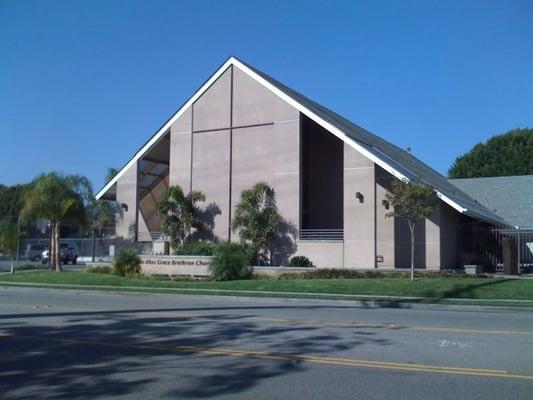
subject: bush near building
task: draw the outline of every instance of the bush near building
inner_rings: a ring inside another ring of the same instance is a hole
[[[114,274],[121,276],[132,276],[136,274],[140,273],[141,269],[140,265],[141,261],[139,257],[134,249],[122,249],[117,255],[114,259],[112,265]]]
[[[212,263],[210,267],[210,275],[212,280],[223,281],[245,279],[252,277],[252,268],[249,267],[251,260],[254,254],[253,248],[249,245],[242,243],[222,242],[217,245]]]
[[[215,253],[216,245],[212,242],[204,240],[200,240],[198,241],[189,241],[177,247],[174,253],[176,255],[184,255],[207,256],[211,256]]]
[[[309,268],[314,267],[313,263],[307,257],[303,256],[293,256],[289,261],[289,266],[292,267],[305,267]]]

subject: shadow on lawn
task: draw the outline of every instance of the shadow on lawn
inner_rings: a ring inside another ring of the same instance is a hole
[[[193,316],[179,316],[187,309],[151,309],[96,313],[92,312],[29,314],[25,317],[12,315],[10,319],[4,319],[0,337],[0,392],[6,398],[93,398],[135,394],[139,396],[148,384],[147,395],[154,396],[154,389],[163,391],[155,397],[167,396],[183,398],[200,397],[206,398],[226,394],[240,394],[262,380],[286,374],[297,373],[306,369],[307,365],[300,361],[270,360],[242,357],[212,356],[201,353],[198,349],[209,347],[245,349],[271,353],[331,356],[333,352],[349,350],[366,343],[389,345],[388,340],[379,338],[375,333],[357,331],[351,328],[325,329],[310,324],[286,324],[273,321],[261,322],[253,319],[260,316],[251,312],[253,308],[249,307],[250,314],[211,313],[212,308],[196,308],[195,311],[209,313]],[[191,352],[180,352],[176,346],[192,346]],[[34,319],[16,320],[29,316],[39,317]]]
[[[454,284],[452,288],[446,290],[440,291],[432,289],[425,290],[421,295],[416,298],[378,300],[374,300],[370,302],[362,301],[363,305],[385,308],[411,308],[411,304],[422,303],[438,303],[447,299],[476,299],[475,295],[475,291],[482,287],[497,285],[511,280],[513,279],[488,279],[487,281],[480,283],[475,283],[466,278],[465,277],[464,282]]]
[[[465,277],[464,282],[454,284],[452,288],[441,292],[437,292],[433,290],[429,290],[425,292],[423,296],[428,298],[433,301],[455,298],[457,299],[466,298],[475,298],[475,291],[482,287],[498,285],[502,283],[510,281],[510,279],[500,279],[488,280],[484,282],[480,283],[473,283],[468,281],[470,280]]]

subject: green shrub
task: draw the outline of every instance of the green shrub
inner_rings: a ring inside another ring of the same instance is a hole
[[[42,270],[47,269],[49,268],[47,264],[42,265],[36,264],[26,263],[15,267],[16,272],[17,271],[30,270]]]
[[[122,249],[115,257],[113,261],[113,270],[114,274],[121,276],[131,276],[140,272],[141,268],[140,267],[141,261],[134,249]]]
[[[153,280],[162,281],[171,281],[172,279],[169,275],[165,274],[151,274],[149,278]]]
[[[194,241],[186,242],[178,247],[175,251],[175,255],[188,255],[209,256],[213,256],[216,246],[213,242],[202,240],[198,241]]]
[[[404,271],[397,271],[385,272],[373,270],[361,271],[342,269],[326,269],[318,269],[311,271],[287,273],[280,274],[277,278],[286,280],[297,279],[352,279],[375,278],[404,278],[408,279],[410,276],[410,272]],[[460,271],[415,271],[415,277],[420,278],[468,278],[469,276]]]
[[[313,263],[306,257],[304,256],[294,256],[296,257],[292,257],[289,261],[289,266],[292,267],[306,267],[311,268],[309,267],[314,267]]]
[[[311,271],[306,271],[302,273],[288,273],[280,274],[279,279],[284,279],[288,280],[293,279],[351,279],[374,278],[380,278],[385,277],[384,273],[377,271],[358,271],[343,269],[323,268],[325,269],[318,269]]]
[[[215,247],[213,262],[210,266],[210,276],[212,280],[222,281],[225,280],[234,280],[250,278],[252,275],[252,270],[249,266],[254,253],[252,247],[244,243],[222,242]]]
[[[114,271],[113,270],[111,266],[99,265],[95,265],[97,266],[88,267],[86,270],[86,272],[93,273],[110,274]]]
[[[415,272],[414,276],[418,278],[466,278],[470,275],[466,275],[463,271],[457,270],[459,271],[437,271],[419,270]],[[387,274],[387,278],[407,278],[410,276],[410,272],[404,271],[395,271]]]

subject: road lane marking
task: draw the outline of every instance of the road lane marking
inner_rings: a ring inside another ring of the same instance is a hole
[[[468,347],[473,347],[470,344],[458,341],[450,341],[443,339],[441,339],[440,342],[439,347],[443,348],[444,347],[456,347],[462,350]]]
[[[39,336],[17,335],[16,338],[28,339],[64,343],[82,344],[99,346],[125,348],[152,350],[174,351],[180,353],[194,353],[218,356],[240,357],[284,361],[297,361],[331,365],[395,370],[400,371],[408,371],[426,373],[435,373],[503,378],[529,380],[533,381],[533,375],[516,374],[503,370],[469,368],[427,365],[421,364],[389,362],[355,359],[336,358],[312,355],[298,355],[287,353],[276,353],[228,348],[203,347],[195,346],[163,346],[151,344],[133,344],[89,341],[90,340],[74,339],[44,338]]]

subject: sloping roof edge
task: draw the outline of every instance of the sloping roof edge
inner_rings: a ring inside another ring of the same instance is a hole
[[[187,109],[190,106],[217,80],[232,63],[233,57],[227,59],[196,92],[170,117],[152,136],[134,155],[119,171],[112,179],[99,190],[95,197],[99,199],[115,184],[126,171],[156,144],[159,140],[168,130],[172,125]]]
[[[172,125],[182,114],[190,106],[232,65],[238,68],[249,77],[259,83],[280,98],[350,146],[357,151],[397,178],[406,181],[418,178],[415,173],[410,177],[399,171],[400,168],[394,167],[395,161],[385,154],[380,157],[367,149],[365,145],[353,139],[336,126],[325,120],[265,78],[251,67],[232,56],[225,61],[215,72],[178,110],[141,148],[119,172],[115,177],[111,180],[96,194],[96,198],[100,199],[136,161],[140,159],[168,130]],[[493,219],[470,210],[439,191],[435,188],[437,195],[440,199],[459,212],[467,215],[494,223],[501,224],[505,222],[495,215]],[[430,182],[425,182],[432,186]]]

